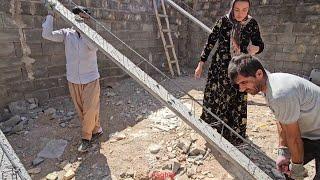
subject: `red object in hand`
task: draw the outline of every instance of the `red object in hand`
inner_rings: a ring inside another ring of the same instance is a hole
[[[155,172],[151,172],[149,175],[149,178],[152,180],[174,180],[174,178],[176,174],[172,172],[168,171],[153,171]]]
[[[283,173],[289,173],[289,169],[290,159],[285,157],[285,156],[280,155],[277,157],[276,164],[277,170]]]

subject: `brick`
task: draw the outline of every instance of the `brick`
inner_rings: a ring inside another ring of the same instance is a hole
[[[298,5],[296,8],[296,13],[299,14],[311,14],[320,15],[320,5],[318,2],[317,4],[313,4],[307,5],[309,4]]]
[[[287,70],[292,70],[297,71],[295,72],[300,73],[302,69],[302,63],[300,62],[294,62],[284,61],[284,66],[283,68]],[[291,72],[293,71],[289,71]]]
[[[10,13],[11,5],[10,6],[10,1],[0,1],[0,12]]]
[[[19,31],[18,29],[4,29],[0,31],[0,42],[20,42],[20,38]]]
[[[124,74],[124,71],[119,68],[107,68],[105,69],[101,69],[101,74],[100,72],[101,77],[109,77],[116,76],[120,76]]]
[[[34,15],[41,16],[42,16],[42,17],[47,15],[47,9],[45,8],[43,3],[34,3],[34,13],[33,11]]]
[[[266,34],[262,35],[262,38],[265,43],[275,43],[276,41],[276,36],[273,34]]]
[[[20,42],[14,42],[13,45],[14,43],[15,55],[17,57],[22,57],[23,53],[22,47]]]
[[[1,74],[0,79],[0,80],[7,83],[10,82],[14,81],[18,81],[22,79],[22,75],[21,70],[19,67],[15,67],[17,68],[11,70],[11,69],[4,68],[0,68],[1,71],[0,76]]]
[[[66,66],[64,65],[62,66],[51,66],[47,68],[48,70],[49,75],[48,73],[49,78],[50,77],[53,76],[61,76],[66,74]]]
[[[34,83],[36,89],[47,89],[55,87],[58,87],[58,82],[57,78],[46,78],[48,79],[43,79],[35,80]]]
[[[61,76],[63,77],[58,77],[58,85],[61,86],[67,86],[68,84],[68,80],[67,82],[66,76]]]
[[[10,57],[15,56],[15,48],[13,43],[0,43],[0,57]]]
[[[27,43],[32,42],[38,42],[38,43],[43,41],[42,34],[42,29],[25,29],[23,30],[26,40]]]
[[[65,54],[65,50],[64,45],[63,43],[43,43],[42,48],[44,56],[45,55],[63,55]]]
[[[302,44],[299,45],[295,44],[293,45],[284,45],[283,52],[290,53],[305,54],[307,50],[307,46]]]
[[[33,55],[29,57],[35,60],[35,62],[31,65],[35,68],[42,68],[46,67],[50,65],[49,58],[49,56],[43,56]]]
[[[19,93],[31,92],[35,90],[35,88],[32,80],[28,80],[30,81],[14,81],[9,83],[9,87],[10,91],[16,92]]]
[[[36,79],[44,78],[48,78],[48,72],[46,67],[36,68],[33,67],[32,69],[33,77]],[[24,76],[27,77],[27,73],[25,70]]]
[[[277,35],[277,43],[284,44],[294,44],[295,42],[295,37],[294,35],[286,34],[280,34],[282,35]]]
[[[49,92],[49,97],[52,98],[61,96],[65,96],[69,94],[68,88],[66,86],[62,87],[51,88],[47,91]]]
[[[23,27],[26,28],[33,28],[35,27],[34,22],[34,17],[31,15],[23,15],[25,16],[21,16],[22,21],[24,25]]]
[[[30,49],[32,57],[33,56],[39,56],[43,55],[42,52],[42,44],[40,43],[28,43],[27,45]]]
[[[31,93],[26,93],[25,96],[26,99],[31,98],[37,98],[39,101],[40,105],[42,104],[49,99],[50,95],[49,97],[49,93],[47,89],[43,89],[45,90],[38,90]]]
[[[315,23],[309,22],[311,23],[298,23],[294,24],[293,31],[294,33],[299,34],[320,34],[319,30],[320,28],[320,23]]]
[[[31,3],[26,1],[20,1],[21,5],[20,9],[21,7],[21,14],[24,15],[32,15],[31,10]]]
[[[42,29],[42,24],[45,18],[46,17],[40,16],[32,16],[33,18],[34,25],[33,23],[34,27],[34,28],[38,29]]]
[[[320,34],[319,36],[311,35],[297,35],[296,39],[296,43],[299,44],[314,45],[320,46]]]

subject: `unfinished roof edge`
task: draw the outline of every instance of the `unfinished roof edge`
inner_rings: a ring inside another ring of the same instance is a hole
[[[66,8],[57,0],[47,0],[51,3],[56,4],[55,9],[61,16],[65,20],[73,25],[77,30],[81,32],[94,43],[98,46],[98,48],[116,64],[134,79],[150,93],[170,109],[202,136],[222,154],[224,158],[230,162],[239,169],[241,175],[240,179],[272,179],[248,158],[235,147],[226,140],[218,133],[212,129],[209,125],[195,117],[186,106],[172,95],[163,87],[159,84],[121,53],[110,44],[96,32],[87,25],[85,23],[77,21],[74,14]]]

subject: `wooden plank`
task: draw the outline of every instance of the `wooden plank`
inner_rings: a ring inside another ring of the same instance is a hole
[[[184,105],[164,88],[122,54],[103,38],[96,32],[84,23],[76,21],[73,14],[67,9],[57,0],[47,0],[50,2],[56,4],[55,9],[67,22],[72,24],[74,28],[81,32],[93,42],[97,45],[100,50],[105,54],[116,64],[134,79],[150,93],[175,113],[205,139],[210,144],[221,153],[223,157],[239,170],[239,179],[272,179],[268,175],[257,166],[247,157],[225,139],[205,122],[200,120]]]

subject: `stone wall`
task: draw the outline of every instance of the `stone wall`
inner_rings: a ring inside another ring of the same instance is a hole
[[[47,12],[39,0],[0,0],[0,110],[9,102],[21,99],[36,97],[42,102],[50,98],[68,94],[67,84],[65,76],[65,60],[64,47],[62,43],[55,43],[45,40],[41,36],[41,24]],[[259,56],[263,59],[266,66],[270,71],[283,71],[308,76],[313,68],[320,68],[320,0],[253,0],[251,14],[258,20],[266,47],[263,53]],[[152,53],[152,63],[163,70],[167,70],[166,60],[155,17],[151,0],[73,0],[77,4],[89,7],[93,12],[93,16],[116,35],[146,58]],[[181,67],[195,68],[208,35],[196,25],[168,5],[168,11],[170,23],[173,34],[174,42]],[[175,2],[183,1],[192,8],[187,11],[194,13],[202,21],[211,27],[217,18],[225,14],[230,6],[225,0],[176,0]],[[126,77],[125,73],[109,60],[106,56],[99,52],[98,56],[99,70],[102,77],[101,82],[104,87],[109,82]],[[142,60],[108,33],[100,25],[95,25],[94,28],[134,62],[138,63]],[[55,29],[70,26],[57,16],[55,23]],[[67,7],[71,7],[70,0],[61,0]],[[145,63],[140,66],[146,70],[150,70]]]
[[[40,0],[0,0],[0,70],[0,108],[12,101],[33,97],[37,98],[42,102],[50,98],[68,94],[67,84],[65,74],[65,56],[63,43],[56,43],[45,40],[41,37],[41,24],[47,12]],[[79,5],[85,6],[90,8],[95,18],[102,23],[105,27],[131,46],[142,55],[148,59],[150,53],[152,55],[153,63],[160,68],[163,62],[166,62],[162,44],[158,34],[158,30],[151,0],[74,0],[73,2]],[[103,54],[99,52],[98,56],[99,70],[102,77],[101,82],[104,87],[111,81],[126,77],[125,73]],[[141,60],[126,48],[117,40],[109,34],[100,25],[94,25],[93,27],[117,48],[125,54],[135,62],[140,62]],[[61,17],[56,17],[54,23],[56,29],[70,26],[63,21]],[[73,7],[69,0],[60,0],[68,7]]]
[[[252,6],[251,13],[258,21],[266,47],[263,53],[259,56],[264,62],[267,68],[271,71],[280,71],[309,76],[312,69],[315,68],[320,68],[320,0],[252,0]],[[185,0],[193,9],[199,15],[201,20],[215,22],[217,18],[225,14],[229,8],[229,0],[195,0],[191,1]],[[187,37],[189,37],[189,50],[188,58],[192,63],[192,67],[196,64],[203,47],[206,41],[208,35],[206,34],[194,24],[190,24]]]

